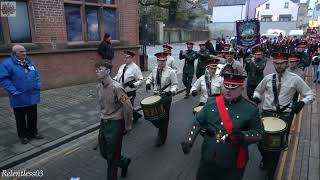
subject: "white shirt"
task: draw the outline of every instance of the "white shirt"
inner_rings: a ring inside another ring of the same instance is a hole
[[[153,84],[154,86],[154,93],[159,93],[160,89],[171,83],[171,85],[162,91],[168,92],[171,91],[172,93],[176,93],[178,85],[177,75],[176,74],[173,69],[169,67],[166,65],[162,71],[161,76],[161,87],[158,86],[156,82],[157,70],[157,66],[154,68],[148,77],[146,81],[146,84]]]
[[[292,73],[287,70],[283,73],[281,80],[281,86],[279,96],[278,96],[280,107],[281,108],[286,105],[290,103],[289,107],[292,107],[292,100],[295,93],[297,92],[303,96],[303,97],[302,101],[306,104],[310,104],[314,101],[315,97],[314,93],[308,85],[296,74]],[[272,78],[274,73],[273,73],[264,77],[264,78],[260,83],[255,90],[253,97],[256,97],[260,99],[262,98],[262,95],[264,95],[264,101],[262,109],[264,110],[271,111],[276,111],[276,106],[275,106],[273,90],[272,83]],[[283,111],[286,112],[291,112],[291,108],[288,108]],[[277,73],[276,79],[277,85],[278,83],[278,75]]]
[[[166,62],[167,66],[172,68],[176,73],[177,69],[174,65],[174,58],[170,55],[167,56],[167,61]]]
[[[124,83],[122,83],[122,78],[123,70],[126,65],[127,64],[122,64],[119,68],[117,75],[113,78],[115,80],[121,84],[123,84],[122,85],[126,92],[130,92],[136,90],[142,85],[143,81],[143,76],[140,67],[133,62],[129,64],[128,63],[127,68],[124,74]],[[125,88],[124,84],[132,80],[135,80],[134,85],[136,87],[132,88],[126,86]]]
[[[193,85],[191,89],[191,92],[195,90],[198,92],[200,91],[200,102],[206,103],[208,98],[208,92],[205,79],[205,75],[202,75]],[[223,78],[220,76],[215,75],[215,76],[212,77],[211,82],[211,94],[220,94],[223,84]]]

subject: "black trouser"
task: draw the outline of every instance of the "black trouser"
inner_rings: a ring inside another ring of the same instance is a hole
[[[262,148],[260,147],[262,146],[258,146],[260,152],[262,156],[262,161],[267,171],[267,175],[268,175],[270,179],[273,179],[277,166],[281,151],[269,151]],[[287,132],[287,138],[290,131],[290,130],[292,119],[290,119],[291,117],[291,113],[282,113],[277,116],[282,120],[283,120],[287,123],[288,127]],[[262,113],[262,117],[275,117],[277,113],[273,112],[263,111]]]
[[[192,87],[193,73],[192,74],[190,73],[183,73],[182,79],[183,83],[186,88],[186,95],[189,95],[191,87]]]
[[[165,115],[160,122],[159,130],[158,132],[158,136],[163,143],[166,141],[168,128],[169,119],[171,103],[172,99],[172,96],[164,95],[163,95],[161,100],[164,107],[165,113]]]
[[[255,90],[258,85],[259,84],[247,84],[247,96],[251,101],[253,96]]]
[[[130,91],[132,92],[127,92],[127,95],[130,99],[131,105],[132,103],[133,111],[133,117],[134,121],[132,122],[136,123],[138,119],[142,117],[142,115],[135,110],[134,107],[134,100],[136,96],[136,91]]]
[[[38,133],[37,128],[37,105],[32,105],[34,106],[30,106],[13,108],[13,111],[15,116],[17,129],[18,135],[21,138],[33,138]]]

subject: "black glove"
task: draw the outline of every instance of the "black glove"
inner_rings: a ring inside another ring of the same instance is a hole
[[[146,84],[146,90],[151,90],[151,84]]]
[[[244,132],[243,134],[240,130],[234,129],[233,128],[232,136],[236,139],[237,143],[241,145],[245,143],[245,137]]]
[[[188,142],[181,142],[181,146],[184,153],[185,154],[189,154],[191,150],[191,146],[193,146]]]
[[[129,82],[127,85],[128,87],[132,88],[136,87],[135,86],[133,82]]]
[[[252,99],[257,105],[261,103],[261,100],[259,98],[255,97]]]
[[[292,112],[295,113],[299,113],[302,109],[303,108],[305,103],[303,101],[299,101],[293,105],[292,108]]]
[[[198,92],[195,90],[193,91],[192,92],[192,96],[197,96]]]

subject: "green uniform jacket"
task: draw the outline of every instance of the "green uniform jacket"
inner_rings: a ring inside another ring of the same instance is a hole
[[[250,85],[258,85],[261,81],[263,79],[264,75],[263,73],[266,65],[267,60],[264,58],[253,62],[251,60],[246,63],[245,69],[247,73],[248,77],[247,78],[247,84]]]
[[[198,55],[196,51],[192,50],[189,50],[185,51],[182,55],[180,52],[179,57],[180,60],[185,59],[185,63],[183,69],[183,73],[186,74],[192,74],[193,76],[194,72],[194,62],[198,57]]]
[[[237,157],[239,150],[238,146],[233,144],[229,141],[224,143],[218,143],[214,137],[207,135],[221,131],[223,135],[227,133],[224,127],[220,118],[216,103],[216,97],[210,97],[206,104],[200,112],[196,114],[193,120],[193,124],[189,133],[188,134],[188,142],[192,145],[199,132],[201,127],[207,131],[204,137],[204,140],[202,146],[202,158],[201,160],[208,163],[212,162],[223,168],[237,168]],[[252,143],[255,143],[261,140],[264,130],[259,112],[258,107],[241,96],[230,103],[225,103],[227,109],[232,120],[234,128],[240,130],[245,136],[245,146],[247,153],[248,151],[247,146]],[[248,152],[247,154],[247,161],[248,159]]]
[[[307,67],[310,66],[311,62],[311,59],[309,55],[305,52],[303,52],[303,54],[301,55],[303,55],[302,59],[297,66],[302,69],[305,70],[303,69]]]
[[[207,65],[207,61],[210,55],[209,51],[206,49],[202,50],[201,49],[198,53],[198,62],[196,70],[196,76],[198,77],[202,76],[205,72],[205,69]]]

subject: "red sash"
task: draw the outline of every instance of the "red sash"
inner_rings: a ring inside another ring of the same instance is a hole
[[[239,145],[238,143],[232,134],[233,126],[233,124],[228,112],[227,113],[226,107],[224,101],[224,97],[221,95],[217,96],[216,97],[216,102],[219,114],[225,128],[233,144],[237,145],[239,148],[239,152],[237,158],[237,168],[241,169],[245,168],[246,162],[246,151],[243,145]]]

